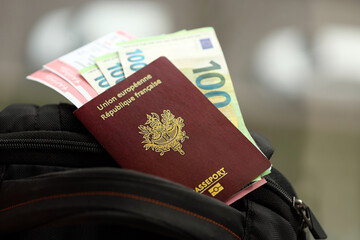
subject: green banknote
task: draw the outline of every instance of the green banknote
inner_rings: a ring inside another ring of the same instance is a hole
[[[85,79],[94,89],[98,94],[100,94],[110,87],[109,83],[107,81],[100,70],[97,66],[98,65],[94,64],[80,70],[79,72]]]
[[[125,79],[125,76],[117,52],[113,52],[115,53],[108,54],[101,57],[96,58],[95,61],[97,65],[110,85],[111,86],[113,86],[119,82]]]
[[[255,144],[244,123],[226,62],[220,45],[213,28],[204,28],[187,31],[182,31],[175,34],[164,35],[119,43],[118,45],[119,57],[126,77],[145,66],[154,60],[161,56],[165,56],[189,79],[253,144]]]

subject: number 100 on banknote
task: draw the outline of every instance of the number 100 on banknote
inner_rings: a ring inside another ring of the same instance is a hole
[[[122,64],[125,75],[127,77],[156,59],[161,56],[164,56],[171,60],[174,64],[203,94],[252,142],[253,141],[244,123],[231,79],[222,50],[213,28],[204,28],[153,37],[119,43],[118,48],[119,59]]]

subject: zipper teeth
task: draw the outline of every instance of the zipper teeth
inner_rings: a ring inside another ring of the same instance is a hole
[[[286,190],[285,190],[278,184],[269,176],[265,176],[265,178],[267,181],[266,187],[267,186],[274,190],[284,199],[292,206],[293,203],[292,196],[289,195]]]
[[[83,142],[75,141],[64,140],[50,139],[0,139],[0,149],[10,150],[15,149],[15,150],[22,149],[29,149],[52,150],[73,150],[82,151],[99,152],[103,152],[103,149],[96,143]]]

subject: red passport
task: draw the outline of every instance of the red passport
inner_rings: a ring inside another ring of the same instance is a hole
[[[197,192],[213,197],[225,202],[267,169],[270,167],[270,163],[259,150],[250,143],[242,134],[200,91],[165,57],[161,57],[95,98],[74,112],[76,116],[118,163],[121,167],[136,170],[168,179],[186,186]]]

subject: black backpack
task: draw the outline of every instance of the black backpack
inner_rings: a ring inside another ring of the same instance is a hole
[[[235,239],[252,240],[256,239],[267,240],[282,239],[286,240],[309,239],[309,229],[315,239],[325,239],[326,235],[310,209],[298,199],[291,185],[280,172],[273,168],[271,174],[266,177],[267,183],[229,206],[217,200],[204,196],[178,184],[153,176],[120,168],[72,114],[76,108],[68,104],[37,106],[36,105],[10,105],[0,113],[0,239],[143,239]],[[256,142],[266,156],[270,159],[273,149],[270,143],[260,135],[251,133]]]

